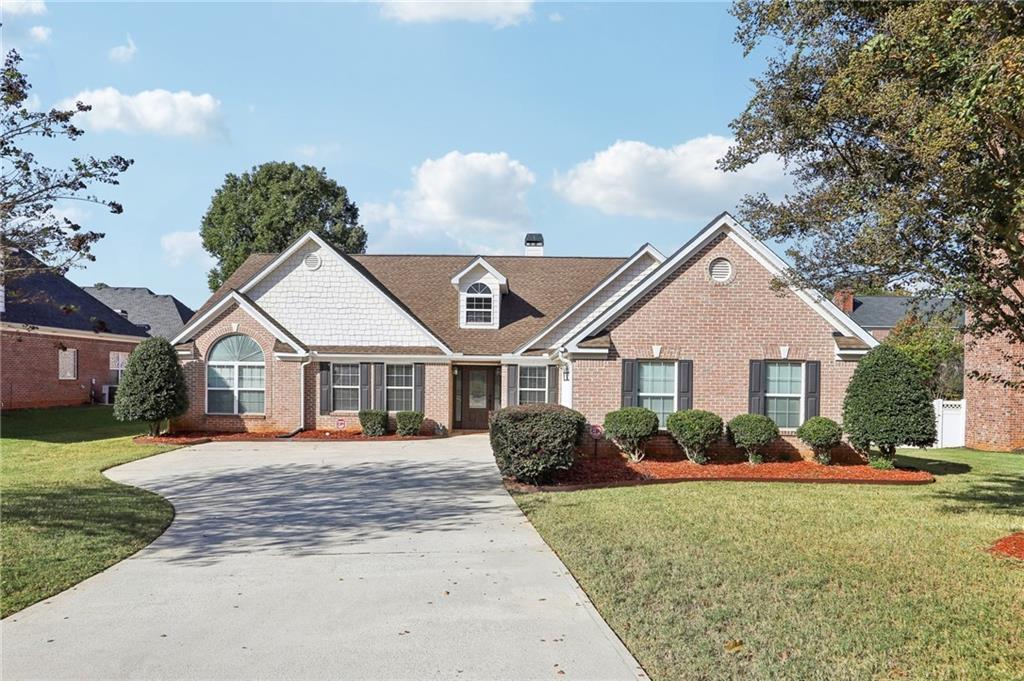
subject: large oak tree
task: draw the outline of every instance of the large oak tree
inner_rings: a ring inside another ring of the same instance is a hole
[[[738,0],[731,10],[739,21],[737,40],[748,54],[760,46],[774,50],[746,108],[732,125],[737,143],[720,163],[724,170],[738,170],[769,153],[783,158],[795,184],[792,193],[777,202],[762,195],[745,197],[740,215],[763,238],[790,240],[794,267],[789,280],[830,290],[882,281],[930,295],[951,295],[972,311],[967,331],[979,336],[1004,333],[1014,343],[1024,343],[1024,108],[1024,3],[917,2],[788,2],[784,0]]]

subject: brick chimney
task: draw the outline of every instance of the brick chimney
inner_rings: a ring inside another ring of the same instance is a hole
[[[526,235],[524,243],[525,249],[525,255],[530,256],[544,256],[544,242],[543,235],[539,233],[530,233]]]
[[[841,289],[836,291],[833,297],[833,301],[837,307],[845,313],[848,314],[852,313],[854,308],[854,294],[852,289]]]

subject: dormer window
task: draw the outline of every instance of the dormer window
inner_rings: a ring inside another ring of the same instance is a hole
[[[467,325],[492,325],[492,318],[493,295],[490,287],[485,284],[478,282],[469,286],[466,293],[465,320]]]

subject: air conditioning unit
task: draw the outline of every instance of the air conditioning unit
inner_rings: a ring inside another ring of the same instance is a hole
[[[118,386],[116,385],[104,385],[103,390],[104,404],[113,405],[115,400],[116,393]]]

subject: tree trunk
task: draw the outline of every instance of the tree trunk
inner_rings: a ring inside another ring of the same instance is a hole
[[[159,435],[160,425],[161,421],[150,421],[149,424],[150,436],[154,437]]]

